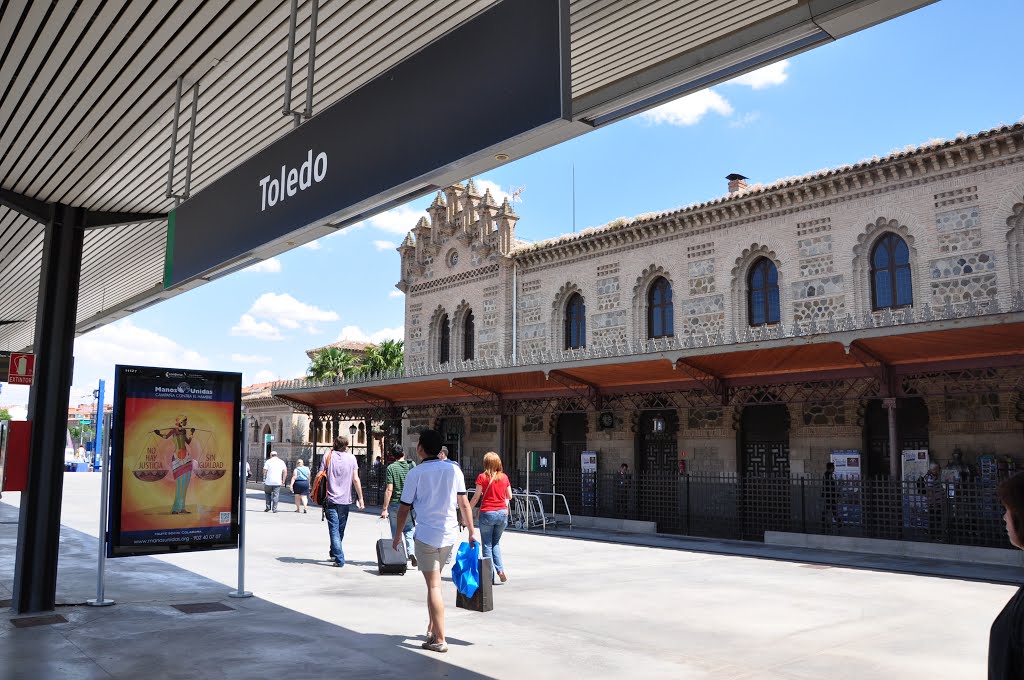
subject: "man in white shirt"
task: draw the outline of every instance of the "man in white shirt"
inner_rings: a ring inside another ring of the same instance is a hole
[[[286,477],[287,466],[278,456],[278,451],[272,451],[265,464],[264,471],[264,488],[266,499],[266,505],[265,512],[277,512],[280,491]]]
[[[423,573],[428,591],[428,609],[429,621],[426,642],[422,645],[424,649],[437,652],[447,652],[444,624],[444,604],[441,586],[441,570],[459,535],[457,505],[468,524],[470,545],[475,544],[473,521],[461,468],[447,463],[438,457],[442,447],[440,434],[434,430],[425,430],[420,434],[417,451],[422,463],[411,470],[406,477],[392,545],[396,551],[402,538],[402,531],[409,516],[411,507],[416,508],[416,524],[414,536],[415,553],[419,570]]]

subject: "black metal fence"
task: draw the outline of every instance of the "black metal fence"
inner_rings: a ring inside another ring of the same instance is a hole
[[[571,470],[555,472],[553,485],[551,473],[530,473],[530,491],[562,493],[573,515],[627,519],[656,523],[657,532],[719,538],[763,541],[766,531],[832,535],[1005,548],[1010,548],[1002,518],[1003,510],[994,485],[980,482],[933,484],[872,479],[830,481],[819,478],[755,477],[697,474],[670,477],[652,474],[583,473]],[[523,470],[508,473],[514,487],[525,488],[527,476]],[[466,472],[466,485],[472,491],[478,473]],[[551,510],[550,497],[544,497],[547,510]]]

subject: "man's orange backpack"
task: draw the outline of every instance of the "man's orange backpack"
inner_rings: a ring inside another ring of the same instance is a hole
[[[328,476],[330,461],[333,451],[328,454],[324,464],[323,470],[319,471],[314,480],[310,494],[310,497],[314,504],[323,507],[322,522],[326,515],[326,509],[328,494]]]

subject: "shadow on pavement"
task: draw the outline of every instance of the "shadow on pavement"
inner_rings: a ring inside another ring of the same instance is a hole
[[[98,608],[83,606],[85,600],[95,595],[96,539],[83,533],[62,526],[58,572],[58,613],[69,622],[31,628],[15,628],[11,621],[15,616],[11,610],[0,612],[0,664],[6,677],[79,679],[84,678],[258,678],[299,676],[306,677],[445,678],[483,680],[491,677],[451,664],[450,657],[421,650],[421,632],[408,636],[360,633],[260,598],[230,599],[225,585],[159,559],[141,556],[107,561],[108,597],[118,602],[114,607]],[[13,582],[18,508],[0,502],[0,600],[10,593]],[[221,603],[229,610],[187,615],[170,605],[187,603]],[[449,638],[452,646],[469,646],[474,643]],[[286,562],[312,562],[293,558],[278,558]]]

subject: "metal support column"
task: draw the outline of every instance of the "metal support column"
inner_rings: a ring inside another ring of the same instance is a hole
[[[898,449],[898,438],[896,414],[897,400],[893,398],[883,399],[883,407],[887,409],[888,415],[888,428],[890,460],[890,479],[897,482],[900,478],[900,469],[901,453]]]
[[[34,382],[30,395],[28,417],[32,424],[30,450],[28,488],[22,496],[13,591],[13,605],[18,614],[51,611],[55,606],[65,441],[69,395],[73,371],[73,349],[84,240],[85,210],[53,203],[50,219],[45,231],[34,343],[36,358]]]

